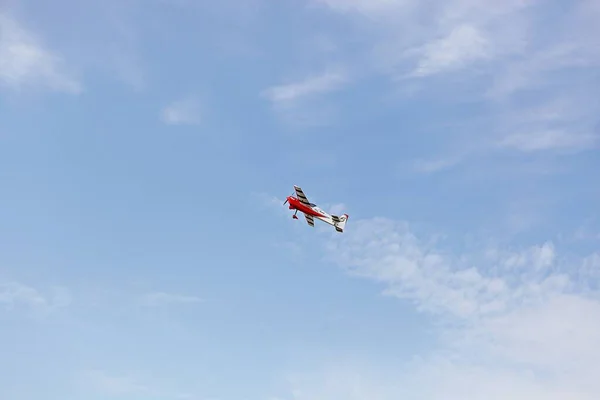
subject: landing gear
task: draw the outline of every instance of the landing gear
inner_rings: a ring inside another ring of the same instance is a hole
[[[295,209],[295,212],[293,216],[291,217],[294,219],[298,219],[297,215],[296,215],[298,211],[299,210]],[[285,202],[284,200],[284,205],[288,203],[288,198],[286,198]],[[293,207],[291,203],[288,208],[291,209],[295,208]]]

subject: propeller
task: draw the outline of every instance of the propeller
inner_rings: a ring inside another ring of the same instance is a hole
[[[284,202],[283,203],[284,207],[288,202],[288,198],[286,197]],[[293,191],[291,195],[289,196],[293,196],[296,192],[297,191]]]
[[[286,205],[288,203],[288,199],[286,196],[286,199],[283,204],[284,205]],[[295,192],[294,192],[290,195],[293,196]]]

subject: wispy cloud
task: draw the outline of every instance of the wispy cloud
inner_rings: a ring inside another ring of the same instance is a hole
[[[451,168],[455,166],[461,162],[461,158],[444,158],[425,160],[418,160],[414,162],[413,166],[415,171],[422,173],[432,173]]]
[[[342,88],[348,83],[348,75],[340,69],[330,69],[318,75],[313,75],[296,82],[287,83],[271,87],[264,90],[260,95],[270,101],[274,109],[284,121],[295,126],[317,126],[329,123],[335,114],[334,107],[322,97]]]
[[[381,32],[375,37],[376,57],[373,61],[387,63],[388,70],[396,74],[396,69],[414,69],[410,77],[417,78],[474,66],[479,61],[494,61],[501,57],[520,53],[524,48],[524,40],[530,20],[521,17],[530,7],[529,3],[512,0],[501,2],[487,1],[477,2],[461,0],[422,2],[411,0],[370,1],[358,0],[352,1],[316,0],[326,5],[332,10],[352,16],[358,15],[364,17],[356,27],[364,27],[370,22]],[[511,17],[511,27],[510,31],[502,22]]]
[[[343,203],[334,203],[336,204],[329,205],[325,205],[325,207],[327,207],[328,212],[334,215],[341,215],[346,212],[347,208],[347,206]]]
[[[346,13],[355,13],[365,15],[383,15],[388,14],[392,11],[399,11],[410,7],[414,4],[413,0],[343,0],[316,0],[313,2],[323,4],[335,11]]]
[[[52,288],[51,294],[45,294],[33,287],[17,282],[0,282],[0,305],[7,310],[11,310],[16,311],[20,309],[37,313],[41,312],[45,313],[69,306],[71,302],[71,298],[70,294],[66,289],[58,287]]]
[[[21,89],[29,87],[41,87],[45,89],[73,94],[79,94],[82,90],[82,86],[69,70],[65,62],[59,55],[54,53],[43,46],[42,41],[31,32],[27,31],[20,23],[10,16],[0,11],[0,83],[11,89]]]
[[[507,311],[527,300],[542,294],[538,286],[547,284],[548,294],[553,294],[552,290],[567,290],[570,276],[562,273],[548,274],[548,268],[555,266],[556,255],[554,245],[550,242],[517,251],[500,250],[492,247],[453,257],[437,251],[426,241],[422,241],[407,228],[407,224],[382,219],[354,221],[354,230],[339,241],[335,246],[336,260],[340,261],[352,274],[377,280],[387,284],[386,293],[416,302],[422,310],[461,318],[480,317],[490,312]],[[557,287],[553,284],[567,285]]]
[[[595,215],[590,218],[587,218],[575,231],[572,235],[569,235],[568,241],[574,240],[577,241],[600,241],[600,229],[598,226],[598,219]]]
[[[360,52],[365,73],[360,76],[385,74],[403,87],[411,86],[411,96],[435,96],[435,100],[450,103],[458,96],[483,110],[479,117],[487,120],[488,124],[466,124],[455,140],[470,148],[470,155],[486,153],[491,155],[498,149],[520,152],[558,152],[572,154],[595,146],[598,132],[594,131],[600,109],[595,92],[595,71],[600,63],[600,49],[597,42],[589,38],[600,36],[600,28],[593,21],[600,13],[593,0],[572,1],[561,13],[556,13],[551,2],[497,1],[480,1],[460,0],[419,2],[415,0],[365,1],[315,0],[312,4],[321,4],[321,9],[345,17],[363,38],[366,47],[353,46],[353,52]],[[435,172],[448,166],[443,161],[454,157],[441,154],[436,158],[442,162],[417,162],[416,167],[421,172]],[[524,121],[523,116],[547,106],[557,99],[563,102],[554,114],[538,115],[535,120]]]
[[[161,118],[164,123],[172,125],[198,125],[201,121],[201,108],[199,102],[193,98],[186,98],[172,103],[163,109],[161,113]]]
[[[540,100],[531,106],[518,108],[498,114],[496,121],[501,137],[496,143],[496,147],[523,152],[546,152],[550,151],[571,154],[590,149],[596,147],[600,140],[600,134],[596,127],[598,120],[594,112],[600,104],[589,94],[584,91],[565,88],[565,96]]]
[[[442,250],[438,239],[420,238],[411,231],[406,223],[382,219],[354,221],[352,229],[331,241],[327,253],[336,255],[331,259],[354,276],[373,280],[383,284],[385,294],[411,302],[419,310],[441,322],[439,335],[446,347],[386,373],[395,375],[393,380],[366,380],[355,398],[396,398],[401,395],[431,400],[460,398],[485,399],[493,398],[590,400],[600,395],[600,387],[592,371],[600,369],[600,321],[589,317],[600,312],[600,276],[589,273],[598,262],[597,255],[576,258],[561,254],[551,241],[536,246],[516,248],[501,248],[482,241],[473,247],[454,255]],[[300,388],[317,397],[342,395],[352,388],[342,368],[340,376],[325,376],[333,381],[324,386],[322,381],[310,383],[310,387]],[[365,366],[356,366],[356,370],[349,369],[345,371],[361,375]],[[305,399],[302,394],[292,399]]]
[[[484,60],[490,58],[489,49],[489,44],[483,33],[473,26],[467,25],[461,25],[454,28],[446,37],[436,40],[431,41],[413,52],[420,55],[417,67],[409,76],[416,77],[423,77],[444,71],[455,70],[480,60]]]
[[[264,193],[252,193],[252,195],[258,203],[262,206],[270,208],[270,209],[279,211],[288,209],[286,205],[284,205],[285,197],[281,197],[271,195],[263,192]],[[292,193],[288,193],[288,195]]]
[[[272,87],[265,90],[262,94],[267,98],[274,103],[284,103],[296,101],[309,96],[326,93],[339,89],[346,81],[345,75],[339,72],[331,72],[329,71],[322,74],[308,77],[300,81]]]
[[[151,307],[167,305],[178,304],[195,304],[203,302],[203,299],[196,296],[185,295],[179,294],[173,294],[162,292],[154,292],[144,295],[140,300],[141,304],[145,306]]]
[[[597,252],[590,255],[583,260],[582,271],[583,276],[588,277],[600,282],[600,253]],[[596,237],[597,240],[600,240],[600,233]]]
[[[525,152],[549,150],[553,150],[557,149],[571,151],[576,151],[590,148],[595,146],[599,139],[599,137],[591,132],[586,132],[580,133],[561,130],[533,131],[533,132],[512,134],[506,137],[499,142],[499,146],[507,148],[513,148]]]

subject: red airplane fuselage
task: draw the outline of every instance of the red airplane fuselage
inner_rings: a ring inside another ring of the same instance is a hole
[[[308,206],[295,197],[291,196],[287,196],[287,200],[289,204],[289,209],[295,209],[306,214],[311,215],[315,217],[327,217],[327,215],[320,213],[316,211],[311,207]]]

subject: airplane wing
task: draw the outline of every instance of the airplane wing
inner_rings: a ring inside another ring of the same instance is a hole
[[[297,196],[300,201],[301,202],[305,205],[309,207],[311,207],[310,203],[301,188],[295,185],[294,184],[294,188]]]
[[[307,222],[311,227],[314,227],[314,219],[312,215],[304,214]]]

